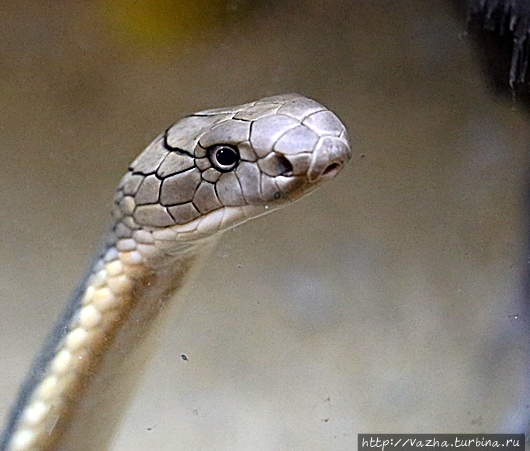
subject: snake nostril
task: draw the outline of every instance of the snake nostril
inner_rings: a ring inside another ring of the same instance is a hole
[[[342,165],[338,163],[334,162],[326,167],[326,168],[322,173],[323,176],[330,175],[334,176],[335,174],[339,172],[342,167]]]
[[[281,155],[277,155],[277,159],[279,175],[285,176],[289,176],[293,175],[293,167],[290,161],[285,157]]]

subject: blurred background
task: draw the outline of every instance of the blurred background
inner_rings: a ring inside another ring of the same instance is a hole
[[[36,0],[3,1],[0,6],[0,342],[0,417],[5,417],[33,357],[75,287],[109,221],[108,212],[114,189],[130,161],[158,134],[185,114],[206,108],[233,105],[284,92],[298,92],[318,100],[337,113],[349,129],[356,154],[352,163],[332,182],[296,205],[226,233],[158,337],[158,348],[115,442],[114,450],[327,450],[355,450],[358,432],[526,432],[530,421],[529,320],[526,299],[528,207],[527,190],[530,119],[517,99],[492,95],[463,21],[447,1],[329,0],[324,2],[227,0],[153,1],[104,0],[40,2]]]

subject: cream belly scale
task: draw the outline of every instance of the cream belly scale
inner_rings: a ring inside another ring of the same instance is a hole
[[[297,200],[336,175],[352,156],[345,128],[335,115],[317,102],[296,94],[289,94],[267,98],[240,106],[203,111],[184,118],[154,140],[132,164],[120,183],[115,195],[113,209],[114,224],[106,237],[105,245],[33,364],[11,412],[0,440],[0,451],[101,451],[107,449],[149,356],[150,341],[157,326],[200,257],[204,256],[225,230]]]

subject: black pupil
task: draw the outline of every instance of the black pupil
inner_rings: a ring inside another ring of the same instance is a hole
[[[218,163],[222,166],[227,166],[225,167],[231,166],[237,163],[238,157],[234,150],[227,147],[222,147],[216,151],[216,158]]]

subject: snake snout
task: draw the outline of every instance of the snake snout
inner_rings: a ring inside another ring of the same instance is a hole
[[[310,182],[317,182],[328,180],[336,176],[345,164],[351,157],[351,150],[349,144],[344,140],[340,138],[328,137],[324,137],[320,141],[313,155],[312,161],[308,173],[308,178]]]

